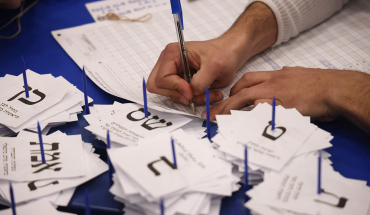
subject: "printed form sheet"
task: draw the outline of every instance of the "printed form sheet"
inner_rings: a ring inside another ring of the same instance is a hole
[[[176,34],[170,7],[168,4],[168,8],[161,12],[153,14],[153,18],[145,23],[105,21],[52,32],[54,37],[80,68],[84,66],[90,79],[101,88],[111,94],[143,105],[142,88],[142,78],[147,79],[161,52],[169,42],[177,42]],[[366,39],[370,37],[370,1],[363,0],[347,3],[344,8],[329,19],[314,28],[302,33],[288,42],[267,50],[249,60],[240,70],[235,80],[228,86],[221,90],[227,99],[231,88],[246,72],[258,71],[277,70],[285,66],[296,66],[337,69],[347,69],[363,71],[370,71],[370,40]],[[202,0],[183,4],[184,24],[185,28],[184,32],[186,41],[201,41],[211,39],[222,35],[233,23],[243,11],[245,6],[241,1],[226,0],[220,1]],[[173,103],[168,97],[148,93],[148,106],[161,111],[191,115],[191,110],[189,106]],[[205,106],[197,106],[196,113],[197,117],[205,110]]]

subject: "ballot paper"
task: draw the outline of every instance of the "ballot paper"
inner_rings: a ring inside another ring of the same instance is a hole
[[[6,75],[0,78],[0,83],[5,89],[0,97],[0,136],[12,136],[24,129],[37,132],[37,122],[40,122],[41,129],[44,135],[53,127],[65,124],[65,123],[78,120],[77,114],[81,112],[84,104],[84,98],[83,93],[61,76],[56,78],[49,74],[41,75],[27,69],[26,73],[28,78],[28,85],[30,97],[26,99],[24,88],[23,75],[21,74],[18,76]],[[93,100],[89,97],[88,99],[90,103]]]
[[[94,149],[90,143],[83,143],[83,154],[79,156],[84,160],[84,169],[86,170],[86,174],[81,177],[59,178],[43,180],[36,180],[25,182],[13,182],[13,189],[16,203],[22,203],[37,199],[44,198],[52,195],[55,197],[47,199],[53,204],[63,206],[67,205],[73,194],[76,187],[81,184],[99,175],[108,170],[108,165],[99,158],[99,155],[93,153]],[[10,205],[9,182],[4,180],[0,180],[0,204]],[[59,140],[69,140],[76,139],[74,134],[71,139],[66,137],[72,137],[58,131],[50,135],[42,138],[54,138],[58,137]],[[20,131],[21,138],[35,138],[37,134],[30,132]],[[73,143],[77,148],[78,143]],[[79,137],[80,142],[82,143],[81,137]],[[12,138],[17,140],[17,137]],[[75,165],[79,165],[76,162]]]
[[[186,131],[181,128],[169,133],[162,133],[152,137],[139,140],[137,146],[132,146],[108,149],[108,153],[115,170],[113,177],[114,184],[110,189],[116,200],[125,203],[125,213],[140,214],[160,214],[159,207],[159,199],[163,197],[166,214],[218,214],[220,207],[222,196],[231,196],[232,193],[240,188],[239,184],[241,173],[234,170],[234,166],[231,162],[221,159],[221,153],[214,148],[212,146],[208,139],[200,139],[190,136],[194,132],[187,127]],[[171,136],[174,141],[177,167],[175,167],[173,162],[171,142]],[[203,124],[199,121],[194,123],[194,129]],[[110,109],[107,107],[101,107],[95,109]]]
[[[118,149],[113,152],[109,151],[109,155],[113,157],[118,166],[152,196],[156,198],[170,194],[185,188],[188,186],[196,183],[217,171],[220,165],[213,161],[211,154],[207,154],[199,150],[200,145],[187,136],[183,130],[178,130],[170,134],[163,134],[147,139],[140,140],[138,147],[127,147]],[[176,148],[177,167],[173,165],[171,142],[171,134]]]
[[[13,78],[8,82],[2,81],[2,86],[5,89],[0,96],[1,107],[0,108],[1,123],[9,127],[17,127],[25,122],[33,116],[45,110],[58,103],[64,96],[67,92],[69,88],[68,84],[57,79],[47,76],[42,76],[27,69],[27,71],[29,98],[25,98],[25,92],[23,84],[23,76],[18,76]]]
[[[86,7],[90,14],[96,22],[101,21],[107,21],[103,19],[99,21],[99,17],[102,17],[109,13],[114,13],[119,16],[123,16],[127,17],[131,19],[136,19],[146,14],[155,12],[163,10],[167,7],[170,7],[170,1],[166,0],[142,0],[138,1],[126,0],[112,0],[108,1],[101,1],[93,2],[85,4]]]
[[[142,90],[141,86],[143,75],[146,80],[158,59],[161,52],[168,44],[177,41],[171,10],[169,9],[153,14],[153,18],[146,22],[100,22],[62,30],[54,30],[51,34],[80,68],[84,66],[88,77],[103,90],[113,95],[130,100],[137,103],[143,104]],[[370,43],[368,39],[370,37],[369,24],[370,15],[367,11],[370,5],[369,0],[361,0],[357,1],[350,1],[344,5],[342,10],[337,12],[334,16],[313,28],[302,33],[297,37],[288,42],[267,50],[252,58],[241,68],[233,82],[227,87],[220,89],[226,99],[229,95],[231,87],[247,72],[259,71],[278,70],[285,66],[298,66],[331,69],[344,69],[364,71],[370,70]],[[217,38],[230,28],[235,21],[245,9],[245,5],[242,1],[228,0],[219,1],[203,0],[193,2],[183,5],[184,31],[185,41],[202,41]],[[166,97],[148,93],[148,105],[158,110],[184,114],[193,114],[189,106],[174,103]],[[196,116],[200,116],[206,106],[196,106]],[[111,1],[102,1],[106,3]]]
[[[38,137],[28,138],[22,138],[4,137],[0,138],[1,152],[3,159],[0,160],[0,164],[2,167],[0,170],[0,179],[4,179],[21,182],[22,181],[32,181],[45,179],[66,178],[78,177],[86,175],[85,162],[83,148],[83,143],[80,135],[72,135],[74,136],[59,137],[49,137],[47,136],[43,138],[43,145],[44,149],[45,163],[42,162],[39,139]]]
[[[129,103],[121,104],[118,103],[118,105],[114,105],[114,109],[106,112],[113,111],[108,115],[104,115],[104,111],[98,111],[102,115],[97,119],[93,120],[88,117],[86,118],[90,125],[84,128],[99,136],[99,139],[105,140],[107,132],[109,128],[111,141],[123,145],[134,145],[142,138],[155,136],[161,133],[167,133],[176,129],[190,122],[192,120],[184,116],[162,112],[157,111],[149,108],[148,113],[148,118],[145,118],[144,107],[141,105]],[[97,110],[102,109],[98,107]]]
[[[317,156],[312,153],[295,158],[282,172],[276,173],[272,172],[266,176],[264,182],[255,187],[246,193],[254,200],[251,203],[247,202],[246,207],[250,205],[252,210],[261,211],[268,211],[272,208],[304,214],[362,214],[366,215],[370,205],[370,188],[366,186],[366,182],[348,179],[345,178],[338,173],[334,171],[332,167],[325,158],[322,162],[321,187],[322,193],[317,195]],[[268,214],[280,214],[272,212]]]
[[[16,207],[16,213],[20,215],[64,215],[62,214],[68,215],[66,214],[72,215],[72,213],[61,212],[54,208],[52,204],[45,199],[41,199],[39,200],[33,201],[26,204],[22,205]],[[13,215],[12,209],[10,208],[8,209],[2,210],[0,211],[0,215]]]
[[[251,163],[271,170],[280,171],[305,143],[309,144],[313,141],[321,140],[325,145],[320,145],[318,141],[317,148],[313,148],[309,146],[302,150],[301,154],[313,150],[326,148],[331,144],[326,144],[327,138],[330,134],[322,131],[323,135],[313,135],[313,133],[321,130],[312,124],[295,109],[286,109],[281,106],[276,107],[277,114],[275,120],[275,130],[272,132],[271,124],[272,114],[271,116],[272,108],[270,104],[265,103],[257,105],[252,111],[243,114],[236,114],[234,113],[230,116],[221,115],[216,117],[219,123],[219,127],[220,134],[214,137],[213,139],[219,150],[231,155],[242,160],[244,159],[244,147],[248,146],[248,158]]]

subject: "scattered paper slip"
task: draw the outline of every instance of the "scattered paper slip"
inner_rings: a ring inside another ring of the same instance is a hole
[[[135,19],[140,17],[148,13],[158,12],[156,11],[170,10],[170,0],[141,0],[137,1],[127,0],[110,0],[108,1],[98,1],[85,4],[86,7],[90,14],[96,22],[101,21],[98,17],[103,17],[109,13],[114,13],[119,16],[123,16],[127,17],[131,19]]]

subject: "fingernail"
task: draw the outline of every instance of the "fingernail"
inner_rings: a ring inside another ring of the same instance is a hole
[[[189,100],[188,100],[184,98],[180,98],[180,102],[186,105],[188,105],[189,104]]]
[[[186,99],[190,100],[191,99],[191,95],[187,94],[189,93],[184,92],[180,92]]]

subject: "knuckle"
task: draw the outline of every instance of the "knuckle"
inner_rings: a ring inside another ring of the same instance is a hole
[[[169,45],[168,43],[163,51],[165,53],[170,53],[174,51],[176,47],[176,44],[174,43],[169,43]]]
[[[226,66],[225,59],[223,58],[217,57],[213,57],[212,60],[212,64],[216,69],[221,70],[225,68]]]

